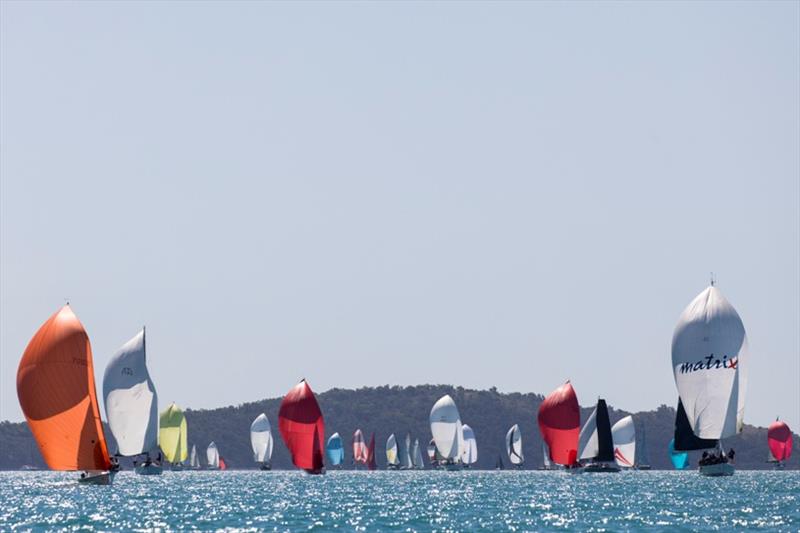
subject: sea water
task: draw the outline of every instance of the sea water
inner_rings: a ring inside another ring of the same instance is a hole
[[[381,530],[412,531],[530,531],[539,530],[612,531],[640,530],[661,531],[725,531],[738,528],[784,531],[800,531],[800,472],[738,472],[731,478],[706,478],[693,471],[680,472],[636,471],[613,474],[572,475],[561,472],[505,471],[331,472],[323,476],[310,476],[300,472],[279,471],[167,472],[160,476],[139,476],[127,471],[119,474],[111,487],[78,485],[76,473],[36,472],[0,472],[0,530],[65,529],[129,530],[134,529],[224,529],[294,531],[377,531]]]

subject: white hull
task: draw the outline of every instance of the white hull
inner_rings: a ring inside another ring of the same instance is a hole
[[[713,477],[729,476],[733,475],[735,471],[735,467],[729,463],[717,463],[719,464],[705,465],[699,467],[699,471],[701,475]]]

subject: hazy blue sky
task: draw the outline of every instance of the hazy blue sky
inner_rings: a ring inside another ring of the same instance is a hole
[[[3,1],[2,5],[0,345],[0,419],[21,420],[14,384],[19,358],[36,328],[68,299],[91,337],[98,380],[111,354],[146,323],[149,365],[162,402],[207,408],[280,395],[305,376],[316,391],[365,385],[443,383],[545,393],[571,377],[585,406],[602,394],[613,405],[636,411],[677,401],[670,360],[671,334],[681,310],[707,285],[710,271],[744,320],[753,354],[746,421],[765,426],[778,414],[800,430],[800,3],[744,3],[294,3],[22,3]]]

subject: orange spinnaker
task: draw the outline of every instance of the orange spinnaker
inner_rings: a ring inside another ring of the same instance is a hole
[[[46,463],[53,470],[108,470],[111,466],[100,418],[95,387],[91,348],[88,336],[82,325],[69,306],[65,305],[43,324],[30,341],[22,357],[17,374],[17,390],[20,404]]]

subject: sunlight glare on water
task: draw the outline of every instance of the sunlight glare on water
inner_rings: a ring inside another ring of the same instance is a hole
[[[677,529],[717,531],[738,528],[790,531],[800,530],[800,472],[738,472],[731,478],[702,478],[695,472],[624,472],[619,474],[569,475],[564,473],[523,471],[409,472],[331,472],[324,476],[309,476],[300,472],[201,472],[183,471],[148,477],[121,472],[111,487],[80,486],[74,473],[40,472],[6,472],[0,474],[0,530],[42,528],[116,530],[160,528],[169,529],[186,528],[297,531],[355,530],[460,531],[481,529],[514,531],[551,530],[610,531],[630,530],[673,531]]]

